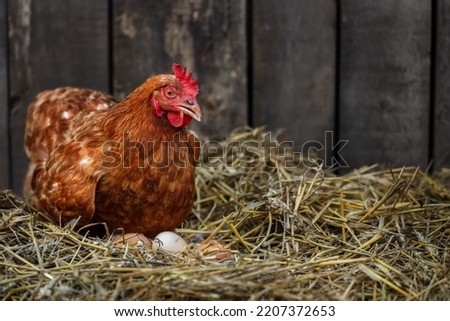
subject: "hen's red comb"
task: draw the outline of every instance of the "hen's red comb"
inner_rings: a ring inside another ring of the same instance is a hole
[[[181,65],[179,64],[172,64],[172,69],[176,78],[177,81],[182,85],[183,89],[186,94],[191,95],[195,97],[198,93],[199,89],[198,88],[198,78],[191,80],[192,74],[192,72],[191,72],[187,74],[187,70],[186,67],[181,67]]]

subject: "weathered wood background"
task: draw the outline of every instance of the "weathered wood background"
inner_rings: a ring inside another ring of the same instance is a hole
[[[157,0],[0,0],[0,188],[11,188],[20,192],[27,162],[23,149],[23,131],[27,105],[39,91],[60,86],[83,86],[105,91],[122,98],[151,74],[170,71],[171,62],[180,62],[193,69],[200,79],[201,92],[199,100],[205,112],[204,122],[194,128],[210,138],[222,137],[235,127],[248,124],[253,126],[266,125],[271,129],[286,128],[286,138],[294,141],[298,150],[307,142],[313,146],[328,145],[325,158],[329,164],[333,156],[341,156],[352,168],[367,164],[419,165],[425,168],[432,160],[435,167],[450,166],[450,0],[320,0],[316,1],[304,0]],[[329,153],[339,140],[348,140],[347,144],[335,155]],[[326,131],[333,133],[333,141],[325,142]]]

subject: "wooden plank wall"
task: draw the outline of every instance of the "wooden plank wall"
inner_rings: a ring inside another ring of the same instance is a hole
[[[10,168],[9,145],[9,121],[8,98],[8,62],[7,57],[8,53],[7,42],[7,5],[6,0],[0,0],[0,188],[9,187],[10,185]]]
[[[350,140],[342,157],[354,168],[365,164],[388,161],[392,166],[405,165],[419,165],[426,167],[428,161],[429,123],[430,58],[431,42],[431,1],[390,0],[376,1],[342,0],[341,5],[340,83],[339,120],[339,137]]]
[[[77,0],[56,1],[46,0],[0,0],[0,188],[11,187],[20,193],[27,162],[23,150],[23,130],[27,105],[38,92],[44,89],[67,85],[89,87],[109,92],[121,98],[152,74],[170,71],[171,62],[179,62],[194,70],[200,81],[201,91],[199,99],[205,113],[204,122],[194,125],[196,130],[212,139],[224,136],[235,127],[243,125],[268,125],[270,129],[286,128],[286,139],[294,140],[297,150],[306,142],[315,141],[330,148],[340,139],[350,140],[339,153],[351,167],[379,162],[397,166],[409,164],[425,167],[432,158],[436,159],[436,166],[450,166],[450,89],[449,85],[450,27],[450,0],[384,0],[380,1],[360,0],[319,1],[301,0],[219,0],[215,1]],[[335,133],[332,145],[325,141],[325,130]],[[329,162],[333,155],[329,153],[320,155]]]
[[[435,97],[434,106],[434,120],[433,125],[434,129],[433,144],[433,150],[432,157],[435,162],[435,168],[446,167],[450,168],[450,0],[437,0],[437,7],[435,8],[436,20],[436,38],[435,57],[435,80],[434,93]]]
[[[269,125],[269,129],[286,128],[286,139],[295,139],[295,149],[301,150],[304,143],[313,141],[324,145],[324,132],[334,130],[335,106],[336,36],[336,2],[327,0],[313,1],[262,1],[254,0],[253,5],[251,34],[253,38],[252,77],[252,108],[253,126]],[[320,148],[312,143],[309,147]],[[326,157],[323,149],[320,156]]]

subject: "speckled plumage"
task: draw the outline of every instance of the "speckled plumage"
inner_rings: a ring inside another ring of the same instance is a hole
[[[79,218],[79,224],[94,222],[106,222],[110,229],[122,228],[127,232],[137,232],[151,235],[178,227],[191,210],[195,191],[195,167],[199,152],[199,142],[184,126],[174,128],[165,116],[157,115],[152,101],[160,94],[160,89],[169,86],[182,91],[182,86],[173,75],[160,75],[150,78],[123,100],[118,102],[109,96],[95,90],[66,87],[40,93],[29,106],[25,136],[25,148],[30,161],[29,170],[24,186],[24,193],[36,207],[62,223]]]

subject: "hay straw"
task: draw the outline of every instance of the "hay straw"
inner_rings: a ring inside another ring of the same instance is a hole
[[[0,297],[5,300],[319,300],[450,300],[449,274],[450,264],[450,169],[444,169],[432,177],[414,166],[384,170],[375,165],[361,168],[340,177],[326,171],[318,164],[295,154],[290,150],[266,152],[260,144],[266,134],[262,128],[238,130],[222,143],[237,146],[239,142],[256,142],[251,150],[213,149],[213,154],[204,149],[203,160],[197,171],[197,195],[192,214],[177,231],[187,240],[216,239],[233,253],[226,261],[212,263],[193,245],[181,256],[162,251],[129,246],[117,249],[109,238],[99,239],[77,233],[78,228],[57,226],[7,190],[0,193]]]

